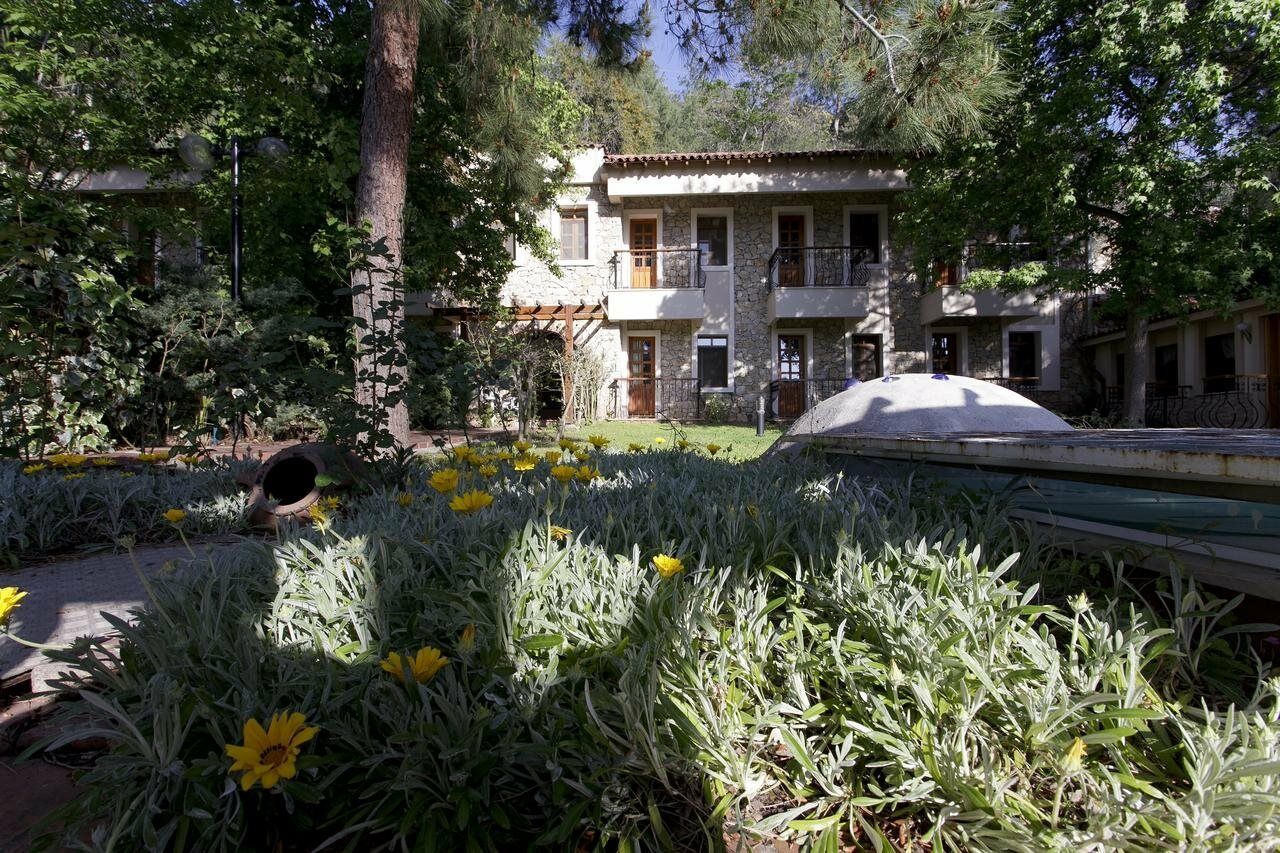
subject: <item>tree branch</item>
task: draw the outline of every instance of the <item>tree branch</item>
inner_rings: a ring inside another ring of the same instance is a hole
[[[899,34],[885,34],[880,32],[870,19],[855,8],[849,0],[837,0],[837,4],[846,12],[858,21],[879,44],[884,52],[889,80],[895,94],[901,95],[902,91],[897,81],[894,63],[893,52],[889,44],[889,39],[896,38],[910,45],[909,39]]]

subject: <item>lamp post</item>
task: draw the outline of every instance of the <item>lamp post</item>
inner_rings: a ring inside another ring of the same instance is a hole
[[[288,147],[280,138],[264,137],[257,142],[253,149],[248,150],[242,149],[240,137],[232,135],[226,148],[215,145],[204,137],[190,132],[179,141],[179,153],[183,161],[192,169],[205,170],[213,168],[221,157],[229,157],[231,174],[231,288],[232,298],[236,303],[241,301],[242,250],[243,236],[240,184],[240,162],[242,157],[256,154],[272,161],[278,162],[288,155]]]

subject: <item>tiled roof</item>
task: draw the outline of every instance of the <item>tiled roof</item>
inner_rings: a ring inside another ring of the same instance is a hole
[[[761,162],[810,160],[877,156],[882,157],[894,156],[905,157],[902,153],[868,149],[840,148],[808,151],[748,151],[726,152],[678,152],[624,155],[620,154],[606,155],[604,162],[605,167],[659,166],[739,162]]]

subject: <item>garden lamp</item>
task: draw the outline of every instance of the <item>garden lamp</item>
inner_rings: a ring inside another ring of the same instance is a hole
[[[213,168],[219,159],[225,156],[229,157],[231,166],[232,203],[231,214],[231,288],[233,301],[241,302],[242,231],[240,183],[240,157],[256,154],[268,160],[279,162],[290,152],[284,141],[274,137],[264,137],[251,149],[244,149],[238,136],[231,136],[227,149],[216,145],[204,137],[193,133],[187,133],[178,143],[179,154],[184,163],[193,169],[204,171]]]

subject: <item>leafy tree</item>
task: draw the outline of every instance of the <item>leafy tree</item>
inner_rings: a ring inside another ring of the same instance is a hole
[[[809,150],[831,146],[833,142],[830,117],[819,107],[807,100],[807,89],[799,72],[788,68],[771,68],[753,65],[741,80],[731,83],[700,73],[691,80],[682,102],[684,136],[682,148],[695,151],[740,150]]]
[[[1026,0],[1010,4],[1005,50],[1022,85],[1016,102],[993,118],[988,138],[955,146],[913,168],[901,238],[917,248],[922,273],[931,259],[959,259],[966,241],[978,236],[985,270],[969,279],[972,286],[1022,289],[1033,285],[1102,296],[1101,310],[1124,318],[1126,330],[1125,418],[1132,425],[1143,422],[1148,364],[1147,331],[1150,319],[1212,308],[1224,310],[1249,292],[1280,298],[1275,278],[1267,275],[1280,251],[1275,163],[1280,162],[1280,15],[1270,2],[1131,0],[1085,3],[1078,0]],[[1101,269],[1087,269],[1079,262],[1090,246],[1102,254]]]

